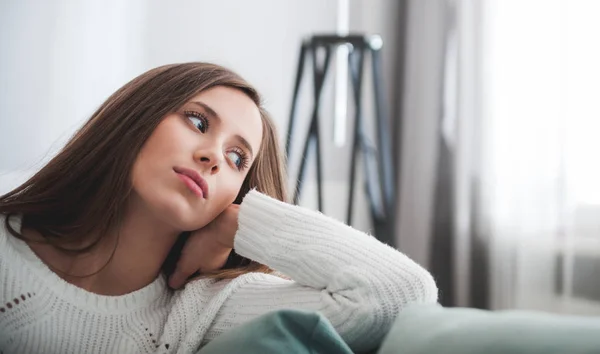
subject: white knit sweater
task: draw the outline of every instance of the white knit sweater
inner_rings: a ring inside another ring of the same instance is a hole
[[[0,353],[192,353],[215,337],[258,316],[277,309],[292,308],[319,311],[329,320],[353,350],[370,349],[379,343],[402,308],[409,303],[437,302],[437,288],[430,274],[403,254],[367,235],[314,211],[282,203],[253,190],[246,197],[240,208],[239,227],[234,243],[236,252],[289,276],[291,281],[273,275],[250,273],[229,281],[195,280],[177,292],[169,290],[163,275],[144,288],[122,296],[102,296],[88,292],[64,281],[48,268],[25,243],[9,234],[4,227],[4,215],[0,220]],[[20,221],[13,217],[15,229],[20,230]]]

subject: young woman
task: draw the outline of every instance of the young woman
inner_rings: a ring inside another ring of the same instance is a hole
[[[402,308],[411,303],[438,301],[436,284],[428,272],[401,253],[363,233],[316,212],[287,204],[282,160],[274,125],[261,105],[258,93],[239,76],[221,67],[203,62],[162,66],[137,77],[108,98],[56,157],[24,184],[0,198],[0,351],[4,353],[114,353],[193,352],[215,337],[255,317],[277,309],[292,308],[321,311],[354,350],[369,350],[378,344]]]

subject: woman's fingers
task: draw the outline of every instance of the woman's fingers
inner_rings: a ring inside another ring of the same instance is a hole
[[[195,273],[200,267],[199,261],[197,265],[196,265],[193,258],[188,255],[182,252],[175,269],[169,280],[169,286],[174,289],[178,289],[185,284],[188,277]]]
[[[204,272],[217,270],[224,267],[232,248],[224,247],[217,239],[214,228],[210,228],[203,229],[193,232],[187,240],[183,248],[175,269],[169,280],[169,287],[177,289],[184,285],[190,276],[199,271]]]

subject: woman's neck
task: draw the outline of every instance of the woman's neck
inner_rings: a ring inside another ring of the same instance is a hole
[[[29,245],[42,261],[67,282],[89,291],[97,294],[114,296],[123,295],[145,287],[154,281],[160,273],[162,265],[180,232],[170,227],[152,216],[151,212],[138,204],[130,203],[128,210],[121,223],[119,229],[103,236],[97,246],[89,252],[77,255],[68,255],[51,245],[45,243],[29,242]],[[38,239],[42,236],[30,229],[24,229],[22,232],[26,239]]]

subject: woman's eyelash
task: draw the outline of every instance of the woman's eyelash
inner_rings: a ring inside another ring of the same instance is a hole
[[[184,115],[188,118],[197,129],[203,133],[204,133],[208,130],[209,126],[209,121],[207,117],[202,113],[195,111],[184,111]],[[190,118],[193,118],[197,121],[195,122]]]
[[[248,156],[245,151],[241,149],[236,147],[237,148],[233,148],[230,152],[233,152],[238,154],[240,158],[240,160],[239,164],[235,164],[235,161],[234,163],[238,170],[241,171],[247,168],[248,166],[249,161]]]

